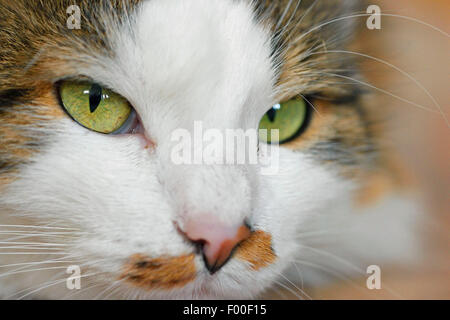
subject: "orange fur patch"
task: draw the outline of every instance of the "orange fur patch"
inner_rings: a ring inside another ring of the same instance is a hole
[[[126,265],[120,279],[124,279],[135,286],[145,289],[172,289],[182,287],[194,280],[196,276],[195,260],[195,255],[193,254],[177,257],[165,257],[153,259],[147,257],[140,254],[137,254],[132,256]]]
[[[167,290],[182,287],[195,280],[196,276],[195,258],[195,254],[191,254],[177,257],[168,257],[150,258],[141,254],[134,254],[125,265],[122,273],[119,279],[123,279],[127,282],[135,286],[146,290],[159,289],[163,289]],[[276,256],[271,246],[272,242],[272,238],[270,234],[259,230],[252,233],[250,237],[241,243],[235,252],[236,258],[250,263],[253,270],[258,270],[269,265],[275,261]]]
[[[246,261],[250,263],[253,270],[258,270],[271,264],[276,260],[276,256],[272,248],[272,238],[270,234],[263,231],[258,230],[253,232],[249,238],[242,242],[235,252],[236,258]]]
[[[8,175],[0,176],[0,186],[4,186],[14,181],[11,174],[13,174],[17,164],[24,163],[32,154],[38,150],[38,136],[30,134],[28,128],[38,128],[43,126],[46,121],[58,119],[65,117],[65,114],[60,107],[51,83],[43,83],[35,86],[33,91],[29,95],[37,97],[23,106],[16,106],[6,110],[1,119],[0,128],[0,137],[2,144],[0,151],[0,158],[4,167],[3,173]],[[33,143],[37,144],[33,146]]]
[[[38,115],[47,117],[53,120],[56,119],[60,119],[66,117],[66,114],[60,106],[58,100],[54,91],[53,83],[45,83],[40,85],[35,88],[37,98],[34,99],[31,104],[40,107],[34,112]]]

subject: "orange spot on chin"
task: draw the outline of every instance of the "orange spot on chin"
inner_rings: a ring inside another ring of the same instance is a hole
[[[231,255],[233,250],[236,246],[236,243],[241,243],[250,237],[251,235],[249,228],[245,226],[241,226],[238,230],[235,239],[230,239],[223,242],[220,247],[216,254],[209,263],[213,262],[216,266],[222,266],[230,257],[230,253]]]
[[[194,263],[195,255],[193,254],[176,257],[162,257],[153,259],[140,254],[136,254],[131,257],[125,266],[120,278],[125,280],[133,285],[147,290],[156,289],[170,289],[182,287],[195,279],[196,275],[195,261]]]
[[[258,270],[271,264],[276,260],[276,256],[272,248],[272,238],[270,234],[260,230],[257,230],[251,234],[249,238],[242,242],[240,246],[236,249],[236,258],[246,261],[250,263],[253,270]]]

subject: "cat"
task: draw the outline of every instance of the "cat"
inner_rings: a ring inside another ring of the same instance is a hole
[[[345,18],[365,12],[366,4],[361,1],[315,0],[236,0],[77,1],[77,7],[69,9],[73,1],[0,1],[0,238],[0,297],[5,299],[152,298],[172,299],[259,298],[270,288],[303,282],[315,285],[330,281],[330,275],[313,266],[329,267],[342,276],[362,276],[368,266],[414,261],[419,244],[414,231],[421,212],[409,195],[397,192],[401,175],[389,159],[389,152],[383,145],[379,126],[384,108],[377,104],[377,95],[364,85],[356,58],[343,52],[355,42],[357,30],[366,28],[365,17]],[[258,164],[176,165],[171,158],[173,150],[172,132],[181,128],[192,133],[196,120],[207,130],[279,128],[280,142],[260,141],[259,157],[278,156],[277,173],[262,175]],[[307,293],[294,291],[296,297],[307,298]],[[79,9],[79,27],[73,24]],[[79,289],[68,288],[78,280]]]

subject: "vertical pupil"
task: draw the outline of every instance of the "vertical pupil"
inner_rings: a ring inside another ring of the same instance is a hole
[[[277,110],[273,108],[271,108],[267,113],[268,119],[269,117],[270,122],[274,122]]]
[[[98,107],[101,101],[102,97],[102,87],[97,84],[92,84],[92,85],[89,92],[89,102],[90,112],[93,113]]]

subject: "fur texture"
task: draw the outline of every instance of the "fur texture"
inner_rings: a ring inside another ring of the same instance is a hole
[[[370,106],[357,83],[342,82],[342,77],[358,77],[356,64],[347,57],[327,54],[326,50],[343,49],[350,43],[357,21],[342,20],[327,24],[330,20],[357,11],[359,1],[286,1],[175,0],[79,2],[83,13],[82,30],[69,30],[65,27],[67,2],[2,1],[0,5],[0,40],[5,44],[0,50],[0,134],[2,141],[0,152],[0,224],[12,234],[0,234],[9,241],[44,244],[25,247],[27,255],[0,255],[1,265],[42,262],[42,270],[25,272],[30,264],[0,279],[0,295],[11,298],[41,297],[50,298],[71,297],[214,298],[255,298],[280,279],[298,281],[296,273],[290,270],[298,261],[311,259],[311,243],[301,235],[335,228],[339,236],[328,238],[325,247],[348,257],[352,267],[342,264],[336,268],[348,274],[363,272],[371,261],[403,261],[414,253],[413,228],[416,212],[407,201],[394,195],[383,202],[381,209],[358,209],[355,205],[356,192],[369,173],[383,170]],[[307,132],[285,147],[271,146],[280,149],[280,171],[277,175],[263,176],[252,166],[179,166],[170,161],[171,132],[179,128],[193,129],[193,121],[202,120],[206,129],[255,129],[263,114],[274,104],[297,96],[306,96],[317,108]],[[136,110],[154,147],[146,150],[137,135],[107,136],[92,132],[76,124],[61,111],[53,86],[59,79],[88,77],[124,96]],[[237,254],[217,274],[209,275],[197,250],[177,232],[175,224],[205,212],[212,213],[224,222],[232,224],[247,220],[253,229],[268,235],[270,240],[253,240],[245,244],[247,259]],[[145,288],[122,280],[123,271],[134,267],[136,254],[143,261],[175,262],[163,273],[151,272],[151,280],[169,282],[166,271],[188,269],[188,281],[182,273],[182,285]],[[65,288],[65,267],[76,264],[82,268],[82,291],[72,293]],[[265,259],[270,262],[257,269],[251,266]],[[306,280],[324,280],[312,272]],[[322,256],[319,261],[326,264],[330,257]],[[394,211],[407,213],[393,217]]]

